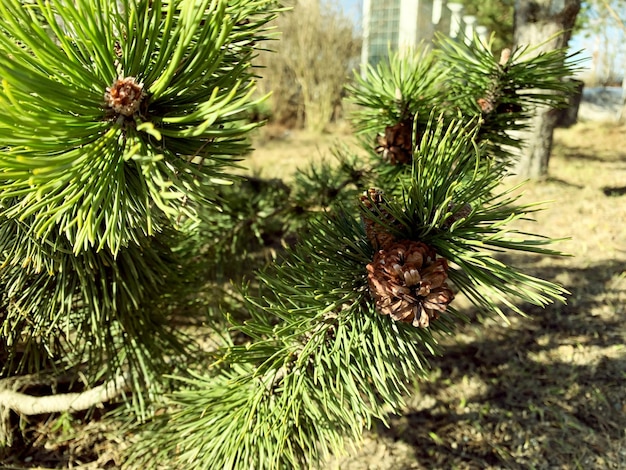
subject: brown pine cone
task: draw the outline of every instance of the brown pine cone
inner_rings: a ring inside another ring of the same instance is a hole
[[[413,158],[413,118],[408,118],[394,125],[386,127],[384,136],[377,136],[377,143],[376,152],[382,155],[382,159],[394,165],[411,163]]]
[[[416,327],[425,328],[443,312],[455,296],[446,283],[448,267],[447,261],[441,257],[437,259],[435,251],[422,242],[403,240],[378,251],[371,263],[367,265],[369,287],[375,301],[376,309],[381,315],[389,315],[393,320],[409,323]]]
[[[138,83],[134,77],[118,78],[111,87],[107,87],[104,98],[106,105],[116,113],[129,117],[138,111],[142,100],[145,96],[142,83]]]

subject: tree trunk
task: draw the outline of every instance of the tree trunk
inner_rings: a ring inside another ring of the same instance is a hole
[[[581,5],[581,0],[516,0],[515,7],[515,43],[519,46],[539,46],[536,50],[537,54],[567,46],[575,21]],[[521,136],[525,143],[515,170],[516,175],[527,178],[540,178],[547,174],[548,164],[553,142],[553,132],[558,119],[558,112],[545,106],[538,106],[529,124],[529,128],[523,132]]]
[[[624,69],[624,74],[622,82],[622,98],[621,107],[618,113],[617,119],[619,123],[626,123],[626,63]]]

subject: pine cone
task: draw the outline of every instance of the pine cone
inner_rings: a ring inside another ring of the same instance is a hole
[[[413,118],[408,118],[392,126],[385,127],[385,136],[377,136],[377,145],[376,152],[382,155],[383,160],[395,165],[400,164],[406,164],[412,162],[413,152]]]
[[[367,192],[360,197],[361,202],[381,220],[388,226],[398,226],[396,219],[386,211],[384,193],[382,190],[375,188],[370,188]],[[394,235],[390,233],[388,228],[383,225],[379,222],[369,218],[364,213],[363,220],[367,238],[374,249],[382,249],[392,244],[395,240]]]
[[[143,84],[138,82],[134,77],[118,78],[111,87],[107,87],[104,98],[106,105],[116,113],[129,117],[138,111],[145,94],[143,90]]]
[[[369,287],[375,301],[377,311],[383,315],[389,315],[393,320],[409,323],[416,327],[425,328],[443,312],[454,297],[453,293],[446,283],[448,266],[447,261],[441,257],[437,259],[435,251],[422,242],[404,240],[393,244],[377,253],[372,263],[367,265]]]
[[[504,48],[501,52],[500,58],[499,61],[499,65],[503,66],[503,67],[507,65],[508,64],[511,57],[511,49],[507,48]]]
[[[494,111],[495,107],[493,98],[487,96],[487,97],[478,99],[477,102],[483,114],[489,114]]]
[[[446,229],[450,228],[456,221],[469,216],[473,210],[471,205],[467,203],[460,206],[454,203],[450,203],[448,206],[448,210],[453,213],[442,222],[442,227]]]
[[[523,109],[521,105],[517,103],[506,102],[502,102],[497,106],[496,111],[497,114],[515,114],[519,113],[523,111]],[[509,96],[515,96],[515,92],[513,91],[506,94]]]

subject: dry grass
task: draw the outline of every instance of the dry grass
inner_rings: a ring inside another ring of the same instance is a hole
[[[580,124],[570,129],[557,131],[550,178],[525,185],[523,199],[529,202],[544,200],[554,201],[535,220],[519,226],[554,237],[572,237],[558,246],[575,256],[564,258],[525,256],[508,257],[505,261],[526,267],[530,273],[564,284],[571,292],[567,305],[553,305],[546,309],[527,308],[528,318],[513,317],[510,325],[498,320],[479,320],[461,328],[457,336],[444,339],[446,355],[433,359],[430,380],[417,382],[403,413],[368,433],[362,446],[351,456],[332,459],[326,468],[341,469],[613,469],[626,468],[626,329],[626,136],[626,127]],[[25,453],[31,460],[9,459],[2,468],[33,468],[40,464],[50,468],[118,468],[120,439],[106,422],[86,424],[74,421],[65,431],[56,419],[31,424],[41,447]],[[329,154],[329,148],[340,139],[354,145],[352,138],[341,138],[341,133],[320,136],[269,129],[258,135],[257,150],[246,162],[251,169],[260,171],[264,177],[283,177],[307,162]]]
[[[338,145],[346,145],[358,152],[357,141],[348,125],[336,125],[331,132],[319,134],[303,130],[293,130],[274,125],[264,127],[258,130],[253,142],[254,150],[242,164],[246,168],[246,172],[259,175],[265,178],[281,178],[289,180],[297,169],[302,169],[312,162],[332,158],[332,149]]]

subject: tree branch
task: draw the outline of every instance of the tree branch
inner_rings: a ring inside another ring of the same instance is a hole
[[[0,408],[5,407],[24,415],[33,415],[47,413],[75,411],[85,410],[93,406],[107,402],[119,395],[126,387],[127,378],[124,376],[118,376],[113,380],[93,388],[84,392],[61,394],[46,396],[34,396],[10,390],[3,389],[0,385]]]
[[[620,16],[610,4],[608,0],[601,0],[605,7],[609,13],[617,23],[620,28],[624,31],[626,32],[626,24],[620,17]]]

